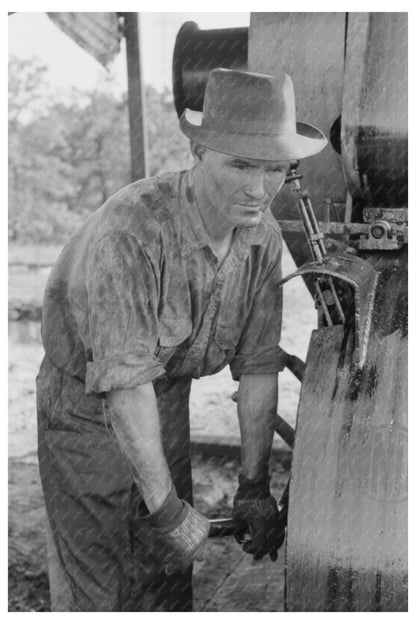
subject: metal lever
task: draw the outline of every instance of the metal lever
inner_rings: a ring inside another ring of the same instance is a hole
[[[292,161],[289,172],[286,177],[285,181],[289,186],[295,198],[296,202],[304,228],[313,259],[319,264],[323,264],[327,256],[324,240],[324,236],[320,229],[314,212],[309,194],[303,191],[300,184],[301,175],[297,173],[297,167],[300,161]],[[343,309],[331,277],[326,277],[323,283],[319,277],[315,281],[316,293],[327,323],[330,326],[334,324],[328,307],[328,303],[322,290],[323,284],[330,292],[333,305],[334,304],[341,323],[345,323],[345,317]]]
[[[290,165],[290,169],[286,177],[285,183],[289,184],[291,190],[295,198],[313,258],[318,262],[322,262],[324,258],[327,254],[323,240],[324,236],[320,229],[313,210],[310,197],[307,193],[303,192],[299,182],[303,176],[297,173],[297,167],[300,161],[292,161]]]
[[[347,253],[327,254],[324,243],[322,234],[315,216],[309,196],[301,190],[299,180],[303,177],[296,173],[297,161],[291,164],[291,168],[286,180],[295,196],[308,241],[314,261],[305,264],[296,271],[283,279],[280,283],[282,285],[294,277],[310,273],[324,277],[325,282],[328,286],[340,320],[344,325],[346,320],[332,277],[343,281],[353,288],[354,296],[354,315],[355,319],[354,348],[354,363],[359,369],[364,366],[366,356],[375,295],[379,274],[369,262]],[[328,325],[334,324],[318,277],[315,282],[317,295]]]
[[[209,519],[210,524],[209,533],[208,537],[222,537],[234,535],[234,534],[238,528],[238,524],[234,522],[233,518],[220,518],[216,519]]]

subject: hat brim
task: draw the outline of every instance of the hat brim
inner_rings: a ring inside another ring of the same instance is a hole
[[[296,122],[296,133],[282,135],[227,132],[206,129],[201,125],[202,119],[202,112],[185,109],[180,119],[180,126],[182,131],[188,138],[209,149],[231,155],[250,159],[275,161],[298,160],[318,153],[327,145],[328,141],[322,132],[310,124],[300,122]]]

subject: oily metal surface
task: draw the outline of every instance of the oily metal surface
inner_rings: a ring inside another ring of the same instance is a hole
[[[403,251],[389,254],[375,254],[367,257],[380,272],[366,363],[361,371],[352,366],[352,332],[345,333],[343,326],[317,329],[312,335],[299,407],[295,448],[293,457],[288,528],[286,608],[290,611],[407,611],[407,253]]]
[[[342,152],[345,172],[349,190],[355,201],[352,220],[361,220],[360,208],[364,206],[385,207],[389,208],[407,206],[408,156],[408,13],[379,13],[349,13],[348,18],[341,132]]]
[[[284,284],[295,276],[311,273],[339,279],[353,287],[354,295],[354,347],[353,362],[361,366],[365,362],[368,340],[374,305],[374,300],[379,273],[374,268],[372,264],[352,254],[326,255],[322,261],[308,262],[295,272],[285,277],[280,284]],[[349,306],[342,310],[346,321],[352,313]]]

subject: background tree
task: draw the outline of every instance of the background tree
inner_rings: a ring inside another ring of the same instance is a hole
[[[189,142],[180,130],[177,115],[174,106],[172,94],[166,87],[162,93],[156,91],[152,86],[146,86],[146,115],[148,139],[150,175],[155,175],[162,171],[170,171],[181,170],[188,167],[191,161]]]
[[[60,214],[59,206],[54,202],[45,205],[45,189],[52,185],[56,188],[61,188],[68,182],[65,173],[50,151],[50,146],[54,143],[53,130],[47,122],[51,102],[46,78],[47,70],[36,58],[29,61],[13,58],[9,62],[9,222],[9,233],[12,239],[43,239],[53,234],[56,229],[56,217]]]
[[[24,243],[63,243],[88,214],[95,210],[112,194],[130,182],[130,153],[127,102],[126,95],[119,97],[112,88],[111,79],[107,80],[106,90],[80,91],[75,89],[65,94],[52,93],[47,83],[47,70],[37,59],[25,60],[11,58],[9,66],[9,234],[11,239]],[[149,85],[146,89],[146,104],[150,176],[164,171],[184,169],[190,162],[188,142],[180,132],[171,94],[167,89],[161,94]]]

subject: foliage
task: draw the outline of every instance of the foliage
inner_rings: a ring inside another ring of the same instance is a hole
[[[40,108],[45,108],[45,102],[47,100],[49,93],[46,77],[48,71],[46,66],[41,64],[38,58],[34,58],[29,61],[12,56],[9,61],[8,86],[9,120],[13,128],[26,117],[37,114]]]
[[[106,82],[106,89],[83,92],[74,89],[66,94],[53,93],[47,83],[47,69],[36,59],[24,60],[11,57],[9,64],[9,237],[16,242],[57,244],[64,242],[68,236],[91,212],[95,210],[113,193],[130,182],[130,155],[127,96],[118,97],[111,91],[111,80]],[[162,94],[151,87],[146,87],[146,99],[149,172],[153,176],[158,172],[183,168],[189,165],[189,148],[179,129],[171,95],[166,89]]]
[[[190,165],[191,159],[188,141],[180,130],[176,113],[174,107],[172,94],[166,88],[161,94],[148,85],[146,92],[147,126],[148,142],[149,170],[150,176],[162,171],[172,171],[186,168]]]

